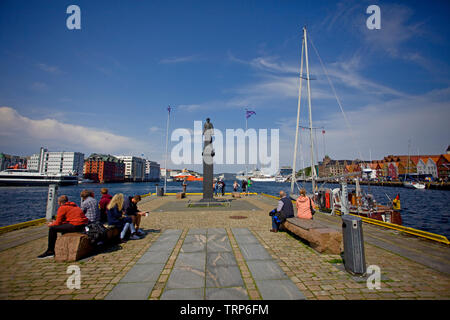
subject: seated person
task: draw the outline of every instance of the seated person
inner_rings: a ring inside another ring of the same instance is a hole
[[[99,222],[100,220],[100,213],[97,201],[93,196],[93,192],[86,189],[82,191],[80,195],[82,200],[81,202],[81,206],[80,206],[86,216],[89,220],[89,223]]]
[[[124,207],[123,209],[124,199],[123,194],[119,193],[113,196],[111,200],[107,206],[107,214],[108,224],[115,226],[122,230],[120,236],[121,241],[123,242],[127,232],[129,228],[131,232],[130,240],[137,240],[141,238],[136,235],[136,231],[133,224],[131,217],[123,217]]]
[[[106,213],[107,208],[106,207],[109,203],[111,201],[112,197],[109,193],[108,195],[108,189],[106,188],[102,188],[101,191],[102,196],[99,202],[100,217],[100,221],[103,223],[106,223],[107,221],[107,211]]]
[[[61,195],[58,199],[58,203],[59,207],[57,213],[56,220],[48,223],[49,228],[48,243],[48,247],[46,251],[42,254],[37,257],[41,259],[55,256],[54,255],[54,250],[58,232],[63,233],[78,232],[82,232],[88,223],[88,219],[80,208],[73,202],[69,202],[67,195]]]
[[[292,203],[291,199],[289,199],[284,191],[280,191],[279,193],[280,197],[277,208],[271,211],[272,221],[272,228],[269,232],[278,232],[280,225],[288,218],[294,217],[294,212]]]
[[[312,219],[312,215],[311,208],[315,208],[316,206],[313,200],[306,196],[306,192],[305,188],[300,190],[300,196],[297,198],[296,202],[297,212],[297,216],[298,218],[307,219]]]
[[[137,203],[141,200],[141,196],[140,195],[136,195],[134,196],[130,196],[125,199],[123,203],[123,208],[124,212],[127,216],[132,218],[133,224],[135,226],[136,232],[139,236],[145,234],[139,229],[141,220],[141,216],[146,216],[148,212],[143,212],[139,211],[137,207]]]

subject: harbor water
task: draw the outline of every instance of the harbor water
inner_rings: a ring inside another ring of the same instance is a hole
[[[364,192],[372,193],[377,201],[382,204],[390,203],[388,197],[392,199],[399,193],[401,201],[403,225],[443,235],[450,239],[450,226],[449,222],[450,216],[450,192],[443,190],[420,190],[397,187],[367,186],[360,186]],[[48,191],[48,187],[0,187],[2,198],[0,205],[0,227],[45,217],[46,203]],[[80,205],[80,193],[84,188],[94,191],[96,199],[100,200],[100,188],[108,188],[110,194],[121,193],[125,195],[146,194],[150,192],[156,193],[156,185],[163,186],[163,182],[158,183],[151,182],[147,183],[126,183],[94,184],[88,183],[71,186],[63,186],[58,188],[58,195],[66,194],[70,200]],[[290,183],[262,182],[254,182],[249,192],[265,193],[275,195],[281,190],[289,191]],[[166,192],[172,193],[182,191],[181,182],[168,182]],[[187,192],[202,192],[202,182],[188,182]],[[226,192],[231,192],[233,181],[226,181]],[[324,187],[339,188],[339,184],[325,184]],[[311,187],[309,182],[303,185],[310,193]],[[353,190],[355,186],[349,185],[349,190]]]

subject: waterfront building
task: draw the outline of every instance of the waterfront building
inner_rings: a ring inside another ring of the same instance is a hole
[[[25,157],[12,155],[1,153],[0,154],[0,171],[6,170],[7,168],[17,166],[15,167],[22,168],[26,168],[27,162],[27,158]]]
[[[96,154],[92,154],[84,161],[84,178],[92,180],[95,182],[103,183],[112,182],[123,182],[125,178],[125,165],[123,161],[111,155]]]
[[[136,182],[141,182],[145,180],[146,162],[146,160],[142,158],[134,156],[129,156],[122,155],[118,156],[114,156],[116,157],[124,162],[125,166],[125,181]]]
[[[79,152],[68,152],[64,151],[60,152],[51,152],[46,149],[41,147],[40,152],[32,155],[27,163],[28,170],[33,171],[49,174],[60,174],[58,173],[73,175],[83,175],[84,158],[84,154]]]
[[[159,181],[160,179],[160,166],[157,162],[148,160],[146,160],[145,173],[145,181]]]
[[[438,163],[437,161],[438,175],[439,178],[447,181],[449,179],[450,163],[450,154],[446,153],[448,154],[442,154],[439,158]]]

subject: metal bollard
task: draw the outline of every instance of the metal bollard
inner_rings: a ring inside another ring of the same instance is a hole
[[[46,217],[47,221],[51,221],[56,214],[57,204],[57,193],[58,187],[56,184],[53,184],[49,185],[48,195],[46,213]]]

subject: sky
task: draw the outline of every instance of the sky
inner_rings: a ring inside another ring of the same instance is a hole
[[[92,153],[130,154],[158,161],[164,168],[167,114],[167,106],[171,105],[169,136],[177,128],[194,129],[194,122],[211,118],[215,128],[220,130],[245,128],[245,107],[257,113],[248,119],[248,127],[256,129],[279,129],[279,165],[292,165],[297,107],[303,26],[307,26],[313,123],[316,128],[314,157],[321,160],[326,153],[333,159],[380,159],[389,154],[443,154],[450,143],[450,86],[448,1],[146,1],[45,1],[2,0],[0,6],[0,152],[18,155],[32,155],[43,145],[51,151],[78,151],[88,155]],[[305,130],[301,130],[297,168],[309,165],[309,136]],[[65,23],[70,15],[65,10],[74,3],[81,9],[81,30],[69,30]],[[368,5],[379,5],[381,14],[381,29],[369,30],[366,25]],[[306,81],[302,81],[301,126],[308,126]],[[237,172],[245,166],[228,164],[215,166],[215,172]],[[169,161],[168,168],[187,168],[202,172],[200,164],[174,164]],[[171,141],[168,152],[179,142]]]

